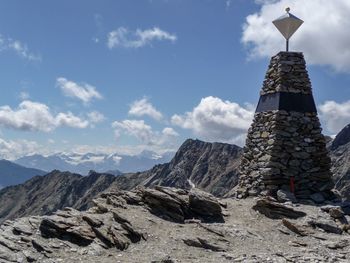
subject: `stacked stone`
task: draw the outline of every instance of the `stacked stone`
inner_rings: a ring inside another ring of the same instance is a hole
[[[331,160],[328,155],[325,139],[321,132],[321,128],[312,94],[311,85],[306,68],[303,54],[295,52],[281,52],[272,58],[264,81],[260,99],[253,123],[249,130],[240,167],[240,178],[237,190],[238,197],[255,196],[261,194],[276,195],[278,190],[292,191],[297,199],[313,199],[321,202],[326,199],[331,198],[331,190],[333,186],[330,169]]]
[[[272,58],[267,72],[263,83],[263,87],[260,95],[279,92],[286,92],[308,94],[312,94],[311,84],[306,68],[305,60],[302,53],[296,52],[281,52]]]

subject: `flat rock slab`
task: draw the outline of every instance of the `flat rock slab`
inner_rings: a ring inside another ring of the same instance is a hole
[[[295,219],[306,216],[306,213],[299,211],[287,206],[271,200],[270,200],[266,198],[262,199],[258,199],[256,203],[252,208],[253,209],[263,214],[269,218],[274,219],[281,219],[286,218]]]

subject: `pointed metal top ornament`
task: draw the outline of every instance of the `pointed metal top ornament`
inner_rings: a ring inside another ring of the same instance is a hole
[[[302,20],[290,13],[290,8],[288,7],[284,10],[286,10],[286,14],[278,18],[272,22],[284,37],[285,37],[286,41],[286,50],[288,53],[289,49],[289,40],[291,37],[303,23],[304,21]]]

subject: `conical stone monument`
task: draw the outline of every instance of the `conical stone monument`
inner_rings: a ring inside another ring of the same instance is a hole
[[[260,95],[260,99],[256,111],[253,122],[249,130],[240,167],[240,178],[236,191],[239,198],[264,194],[276,196],[278,190],[291,192],[298,200],[311,199],[317,202],[321,202],[332,197],[331,190],[334,185],[332,181],[330,169],[331,161],[328,155],[325,138],[322,134],[315,104],[312,93],[311,83],[308,74],[303,54],[298,52],[291,52],[285,51],[272,57],[266,75]]]

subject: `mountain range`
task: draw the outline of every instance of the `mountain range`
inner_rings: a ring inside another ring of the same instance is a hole
[[[151,168],[157,164],[169,162],[175,153],[171,152],[167,152],[161,155],[151,151],[144,151],[139,154],[133,156],[129,155],[109,154],[105,154],[87,153],[83,154],[73,153],[57,153],[47,156],[36,154],[22,157],[14,161],[16,163],[25,167],[38,169],[50,172],[55,169],[63,171],[67,171],[84,175],[88,174],[90,170],[98,172],[107,172],[117,175],[122,173],[143,171]]]
[[[37,176],[22,184],[8,187],[0,191],[0,222],[22,216],[48,214],[68,206],[78,209],[85,209],[91,206],[92,199],[102,192],[107,192],[115,190],[130,190],[140,186],[150,187],[161,186],[168,186],[186,189],[197,188],[209,192],[218,197],[230,196],[230,192],[237,184],[239,175],[238,170],[242,149],[235,145],[220,143],[212,143],[189,139],[184,142],[170,162],[156,165],[152,168],[143,172],[127,173],[117,176],[111,174],[92,172],[87,176],[55,170],[44,176]],[[350,129],[347,125],[329,145],[333,165],[332,170],[336,189],[341,193],[344,200],[350,201]]]
[[[88,208],[91,204],[91,200],[103,191],[111,191],[117,189],[130,190],[140,185],[150,187],[158,185],[176,186],[180,188],[189,189],[195,186],[217,195],[222,196],[237,184],[238,176],[237,170],[242,149],[238,146],[222,143],[210,143],[197,140],[187,139],[170,162],[163,164],[158,164],[151,169],[143,172],[129,173],[117,176],[92,172],[87,176],[83,176],[68,172],[62,172],[55,170],[44,176],[37,176],[22,184],[8,187],[0,191],[0,222],[9,219],[30,215],[38,215],[49,214],[56,210],[69,206],[78,209],[83,209]]]

